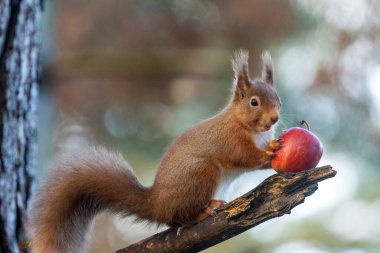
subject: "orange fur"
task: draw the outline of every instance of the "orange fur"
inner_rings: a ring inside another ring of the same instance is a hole
[[[280,144],[278,140],[273,140],[273,125],[279,118],[280,100],[273,86],[273,69],[269,54],[263,55],[263,79],[251,80],[248,74],[248,52],[240,51],[235,56],[233,63],[235,78],[232,97],[225,109],[212,118],[203,121],[187,130],[171,145],[162,158],[152,187],[145,187],[140,184],[129,165],[120,155],[116,155],[101,148],[93,149],[64,157],[56,162],[53,171],[39,191],[31,212],[31,217],[29,225],[30,246],[33,253],[82,252],[88,229],[92,219],[98,212],[106,210],[123,215],[135,215],[140,219],[172,226],[187,226],[206,218],[216,204],[220,205],[223,202],[212,200],[219,186],[232,174],[248,169],[258,169],[269,163],[275,149],[279,148]],[[255,99],[258,104],[253,107],[251,99]]]

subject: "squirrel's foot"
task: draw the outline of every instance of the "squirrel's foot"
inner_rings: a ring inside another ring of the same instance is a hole
[[[212,213],[215,213],[215,210],[219,208],[225,204],[226,204],[226,201],[220,200],[211,200],[209,204],[206,209],[210,209],[214,212]],[[212,215],[211,213],[210,215]]]
[[[226,202],[222,200],[211,200],[209,204],[205,210],[205,211],[208,215],[214,217],[214,223],[217,215],[216,210],[225,204]]]
[[[198,214],[195,220],[196,224],[197,223],[209,217],[210,216],[214,217],[214,221],[216,217],[216,210],[225,204],[226,202],[222,200],[211,200],[206,208],[201,211],[202,212]]]

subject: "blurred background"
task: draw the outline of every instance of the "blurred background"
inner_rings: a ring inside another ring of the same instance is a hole
[[[282,114],[278,129],[295,126],[304,118],[323,142],[325,153],[319,165],[331,164],[338,172],[336,177],[319,184],[320,189],[289,215],[266,222],[241,235],[213,247],[204,252],[313,253],[355,253],[380,252],[380,47],[380,0],[295,0],[291,1],[275,0],[268,1],[166,0],[106,0],[64,0],[58,1],[46,1],[43,22],[43,81],[40,94],[39,121],[39,180],[43,179],[52,158],[59,153],[85,148],[89,144],[98,144],[121,152],[135,169],[138,176],[145,186],[152,183],[160,157],[173,139],[190,126],[214,114],[225,105],[230,94],[232,75],[230,60],[234,50],[244,48],[250,51],[250,72],[252,77],[259,76],[261,70],[260,55],[265,49],[271,52],[275,67],[275,82],[283,103]],[[111,252],[157,232],[156,227],[143,224],[131,224],[131,220],[103,214],[96,219],[88,252]],[[275,171],[269,170],[249,173],[238,179],[228,189],[226,200],[230,200],[251,189]]]

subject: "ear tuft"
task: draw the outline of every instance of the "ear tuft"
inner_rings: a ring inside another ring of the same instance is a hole
[[[233,58],[232,59],[232,68],[233,66],[235,80],[234,89],[236,95],[240,95],[242,98],[244,95],[245,91],[249,89],[250,85],[248,71],[248,62],[249,54],[247,50],[241,50],[243,49],[236,51]]]
[[[268,51],[264,51],[262,54],[262,64],[263,62],[262,77],[263,81],[264,81],[269,84],[273,85],[274,82],[273,77],[273,65],[271,56]]]
[[[247,50],[239,49],[241,50],[236,51],[232,60],[232,66],[234,71],[235,77],[238,81],[239,77],[239,76],[243,76],[247,78],[248,80],[248,62],[249,54]]]

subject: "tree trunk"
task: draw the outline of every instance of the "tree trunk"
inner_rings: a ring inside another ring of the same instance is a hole
[[[0,253],[7,253],[26,252],[25,241],[25,229],[26,214],[33,186],[36,148],[36,122],[37,88],[39,80],[39,56],[40,42],[38,36],[41,7],[41,0],[0,0],[0,133]]]

